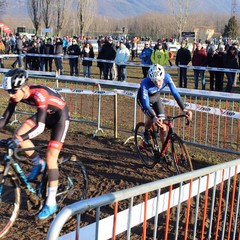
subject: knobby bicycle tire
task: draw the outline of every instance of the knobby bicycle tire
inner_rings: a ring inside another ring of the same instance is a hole
[[[2,193],[0,200],[0,239],[7,234],[17,218],[20,210],[21,200],[21,193],[18,179],[13,175],[9,172],[5,180],[2,190],[1,189]],[[0,165],[0,182],[3,176],[4,166]]]
[[[193,171],[193,167],[192,164],[191,159],[186,146],[182,139],[176,134],[173,134],[171,137],[171,156],[173,161],[172,165],[173,164],[175,168],[177,174]]]
[[[64,206],[64,205],[68,205],[86,198],[88,186],[88,178],[86,170],[84,165],[83,164],[79,159],[75,158],[70,158],[63,160],[59,165],[59,181],[57,199],[58,204]]]
[[[155,133],[150,130],[150,135],[151,135],[148,146],[146,146],[143,140],[144,138],[145,126],[143,122],[139,122],[136,126],[135,131],[134,140],[136,148],[142,162],[146,167],[151,169],[152,168],[157,164],[159,159],[158,160],[159,152],[159,147],[157,142]]]

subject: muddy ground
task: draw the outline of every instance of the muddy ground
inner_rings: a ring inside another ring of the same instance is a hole
[[[124,138],[116,140],[100,134],[95,138],[93,138],[92,134],[87,134],[80,131],[68,135],[63,151],[63,154],[70,154],[74,153],[78,155],[84,164],[87,170],[89,182],[87,198],[89,198],[131,187],[168,177],[172,175],[168,170],[159,164],[152,169],[149,169],[143,166],[131,141],[124,145]],[[26,202],[23,201],[19,217],[5,239],[18,240],[30,240],[45,239],[51,220],[39,225],[35,222],[34,216],[30,216],[26,208]],[[237,158],[237,155],[225,154],[204,149],[190,147],[190,154],[193,161],[194,169],[202,168],[218,162],[222,162]],[[135,228],[132,239],[141,239],[141,228]],[[91,216],[86,217],[82,220],[90,221]],[[158,239],[162,239],[163,236],[160,230]],[[123,235],[120,239],[127,239]],[[40,139],[45,137],[43,135]],[[74,227],[71,225],[70,229]],[[150,237],[146,239],[152,239]]]

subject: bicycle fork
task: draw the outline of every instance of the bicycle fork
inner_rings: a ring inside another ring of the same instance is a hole
[[[1,204],[2,200],[3,187],[9,171],[10,167],[10,159],[8,155],[5,159],[4,157],[5,166],[4,167],[4,173],[3,173],[0,185],[0,202]],[[8,152],[11,154],[12,154],[12,152]]]

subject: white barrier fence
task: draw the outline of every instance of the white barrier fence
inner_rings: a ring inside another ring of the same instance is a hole
[[[164,218],[165,222],[170,220],[168,215],[173,207],[178,207],[172,212],[178,212],[173,217],[174,225],[170,232],[175,235],[173,239],[179,239],[180,229],[182,222],[188,222],[189,218],[193,219],[191,226],[184,223],[185,231],[185,239],[212,239],[212,236],[218,236],[218,239],[239,239],[240,235],[240,216],[239,212],[240,196],[240,181],[238,176],[240,172],[240,158],[233,161],[213,166],[176,176],[124,190],[81,201],[65,207],[60,211],[52,223],[47,235],[47,240],[79,240],[77,239],[86,240],[92,239],[99,240],[116,239],[116,236],[121,233],[125,233],[123,238],[129,240],[133,227],[146,222],[151,219],[154,219],[154,226],[148,233],[148,235],[142,235],[142,239],[149,239],[145,237],[154,237],[150,239],[169,239],[170,229],[167,229],[161,237],[157,238],[157,228],[159,225],[158,219],[161,214],[167,211]],[[96,222],[80,228],[80,221],[76,226],[77,231],[66,234],[59,238],[60,233],[62,228],[68,219],[77,215],[79,220],[88,211],[96,208]],[[120,205],[120,201],[128,200],[128,207],[127,209],[100,220],[100,211],[109,205],[116,204]],[[133,199],[138,196],[144,194],[148,194],[157,190],[157,196],[139,204],[133,205]],[[186,211],[180,208],[186,202],[189,204]],[[225,186],[224,193],[218,189],[218,185]],[[167,188],[171,189],[169,191],[161,194],[161,191]],[[173,189],[172,186],[178,184],[179,187]],[[224,201],[225,205],[221,207],[221,201]],[[201,203],[200,199],[205,199],[205,202]],[[160,222],[160,224],[167,226],[164,222]],[[219,219],[219,213],[221,216],[221,222]],[[210,196],[209,189],[212,189]],[[218,230],[221,224],[221,231]],[[181,220],[180,216],[181,211]]]

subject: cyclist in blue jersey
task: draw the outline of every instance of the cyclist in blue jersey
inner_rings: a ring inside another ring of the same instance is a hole
[[[153,64],[150,68],[148,72],[148,77],[144,78],[141,82],[137,97],[138,103],[142,110],[146,114],[145,122],[145,126],[144,141],[147,146],[148,144],[150,135],[149,134],[149,129],[153,123],[157,124],[160,128],[161,143],[163,143],[167,135],[167,125],[163,124],[163,120],[165,116],[164,108],[160,97],[160,93],[167,85],[178,104],[181,109],[186,115],[189,120],[193,119],[192,118],[192,111],[186,110],[184,104],[170,75],[171,74],[165,73],[164,69],[161,65],[157,64]]]

